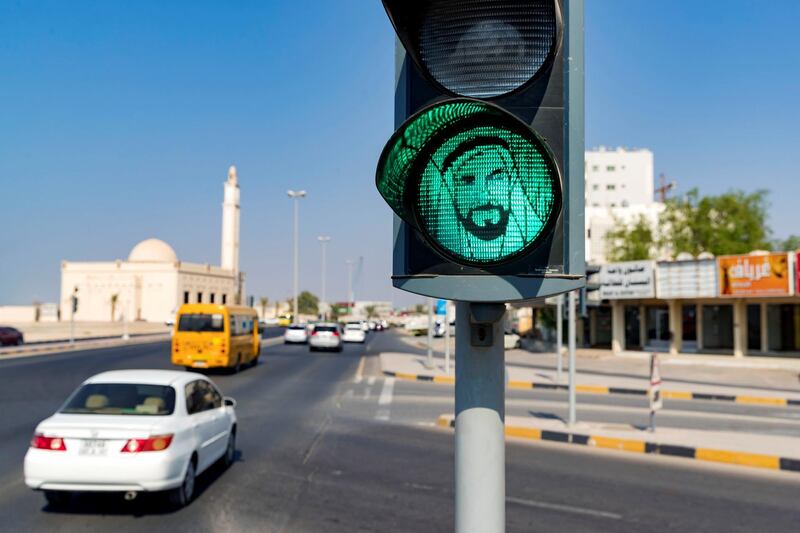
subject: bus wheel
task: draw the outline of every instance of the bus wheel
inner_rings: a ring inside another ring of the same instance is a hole
[[[237,374],[241,371],[242,367],[241,361],[242,357],[241,354],[239,354],[237,360],[237,362],[234,369],[234,373],[238,373]]]

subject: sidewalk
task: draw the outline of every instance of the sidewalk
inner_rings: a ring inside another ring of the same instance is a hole
[[[123,339],[119,337],[88,340],[77,340],[73,343],[67,342],[46,342],[10,347],[0,348],[0,360],[17,358],[50,353],[58,353],[71,351],[90,350],[120,346],[153,343],[166,341],[170,339],[169,333],[162,333],[158,334],[145,334],[132,336],[128,339]]]
[[[571,427],[559,420],[516,417],[505,417],[505,432],[508,437],[576,444],[636,453],[654,454],[778,470],[795,471],[800,472],[800,439],[778,436],[747,434],[735,432],[712,431],[666,428],[658,428],[653,432],[631,426],[618,424],[578,423]],[[436,424],[441,427],[455,428],[454,415],[441,415]]]
[[[768,399],[783,404],[780,399],[800,401],[800,370],[794,368],[800,361],[788,360],[776,368],[774,361],[763,361],[757,358],[735,361],[720,356],[712,357],[699,355],[670,357],[662,354],[660,358],[662,390],[675,392],[677,398],[697,394],[699,400],[715,396],[722,400],[735,401],[737,396]],[[577,385],[587,388],[583,392],[591,392],[588,388],[597,388],[600,393],[617,392],[642,395],[649,385],[649,353],[627,352],[615,357],[609,350],[586,350],[576,352]],[[506,351],[506,360],[510,381],[550,385],[556,388],[566,385],[567,357],[562,355],[563,372],[559,382],[556,370],[557,360],[555,353],[538,353],[518,349]],[[413,374],[431,374],[422,363],[415,364],[412,357],[409,362],[392,364],[401,364],[397,371]],[[409,345],[409,352],[421,352],[426,340],[401,335],[397,338]],[[434,348],[439,372],[443,372],[443,358],[438,349],[444,350],[444,339],[435,339]]]
[[[729,386],[682,380],[673,381],[667,378],[662,370],[662,389],[664,398],[683,400],[715,400],[742,403],[780,406],[795,405],[800,406],[800,390],[792,391],[759,387]],[[454,384],[454,365],[446,373],[444,357],[437,355],[433,358],[434,364],[432,368],[426,367],[427,356],[418,354],[394,352],[385,352],[380,355],[382,373],[399,378]],[[506,352],[508,387],[515,388],[567,389],[566,365],[559,382],[557,372],[546,364],[529,364],[530,360],[539,361],[530,354],[517,350]],[[649,375],[639,376],[630,374],[583,371],[580,360],[576,374],[576,392],[586,394],[611,394],[646,395],[649,384]],[[549,359],[555,364],[555,356],[550,354]]]

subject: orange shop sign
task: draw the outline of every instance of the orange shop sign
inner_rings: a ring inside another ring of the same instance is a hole
[[[718,267],[720,296],[782,296],[791,294],[790,280],[789,253],[772,253],[761,255],[722,256],[717,259]]]

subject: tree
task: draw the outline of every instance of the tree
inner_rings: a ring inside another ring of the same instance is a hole
[[[657,242],[654,230],[645,215],[641,214],[629,225],[619,219],[615,219],[613,228],[605,235],[608,261],[625,261],[644,260],[654,258],[657,254]]]
[[[367,320],[378,316],[376,312],[376,306],[372,305],[370,305],[365,307],[365,311],[367,316]]]
[[[754,250],[769,248],[770,228],[766,225],[767,199],[767,191],[761,190],[748,194],[738,190],[733,190],[718,196],[710,196],[700,197],[697,188],[691,190],[682,198],[674,198],[667,201],[665,208],[659,219],[661,234],[659,244],[674,256],[682,252],[687,252],[695,256],[703,252],[709,252],[714,255],[737,254],[747,253]]]
[[[794,235],[793,234],[782,240],[778,239],[773,242],[772,250],[777,251],[795,251],[800,249],[800,236]]]
[[[302,291],[298,296],[298,314],[317,315],[318,311],[319,298],[308,291]]]
[[[111,295],[110,299],[111,307],[111,320],[113,323],[114,319],[115,313],[119,295],[120,294],[116,293]]]
[[[262,318],[263,320],[266,314],[266,309],[269,302],[269,301],[268,297],[263,297],[263,296],[259,298],[259,302],[261,307],[262,313]]]

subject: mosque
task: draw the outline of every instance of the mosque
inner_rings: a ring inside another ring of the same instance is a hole
[[[182,303],[202,303],[235,304],[242,302],[244,291],[244,274],[239,270],[240,193],[235,166],[231,166],[225,183],[222,221],[221,266],[185,262],[180,260],[171,246],[162,240],[150,238],[136,244],[126,260],[99,262],[83,262],[61,261],[61,320],[68,320],[71,313],[71,298],[74,293],[78,299],[78,308],[74,317],[76,321],[114,321],[124,319],[157,322],[171,321]]]

